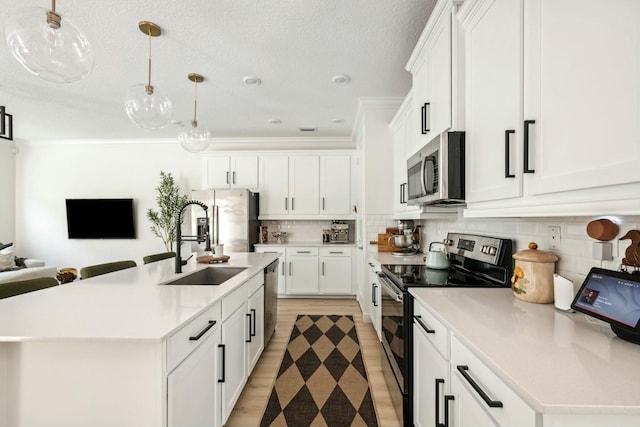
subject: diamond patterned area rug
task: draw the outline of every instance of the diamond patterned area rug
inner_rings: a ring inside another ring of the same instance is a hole
[[[333,315],[298,315],[261,423],[260,427],[340,427],[347,426],[377,427],[378,424],[359,344],[354,321],[352,316]]]

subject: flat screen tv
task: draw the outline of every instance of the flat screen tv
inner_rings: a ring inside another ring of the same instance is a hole
[[[135,220],[133,199],[66,199],[66,206],[68,235],[70,239],[135,239]]]

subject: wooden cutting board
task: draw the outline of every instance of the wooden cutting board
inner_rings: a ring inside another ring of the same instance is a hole
[[[393,240],[389,238],[395,233],[388,231],[385,233],[378,234],[378,252],[392,252],[398,249],[393,245]]]
[[[227,255],[217,256],[218,257],[214,256],[206,255],[208,256],[201,256],[196,259],[198,263],[212,264],[217,263],[221,263],[226,262],[231,258]]]

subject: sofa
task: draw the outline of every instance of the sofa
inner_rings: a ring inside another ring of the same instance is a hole
[[[0,244],[0,271],[0,283],[10,282],[45,277],[56,277],[57,269],[55,266],[46,266],[44,261],[26,258],[15,258],[11,250],[12,244]],[[13,259],[13,266],[3,265]],[[16,261],[18,261],[19,266],[16,265]]]

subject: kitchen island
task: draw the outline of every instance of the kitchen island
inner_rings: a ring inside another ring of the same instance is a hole
[[[421,306],[422,321],[437,332],[423,335],[435,343],[440,356],[450,367],[444,393],[453,395],[447,409],[457,421],[454,425],[464,426],[464,414],[476,413],[471,425],[481,425],[478,413],[487,414],[495,425],[544,426],[635,426],[640,425],[640,357],[640,346],[618,339],[606,323],[576,312],[570,313],[556,310],[552,304],[537,304],[525,302],[513,297],[511,289],[412,288],[410,292],[415,298],[416,311]],[[503,407],[488,408],[461,372],[474,378],[489,398],[504,403]],[[425,387],[429,391],[433,386],[430,381]]]
[[[174,273],[174,259],[169,259],[72,283],[0,300],[0,427],[41,426],[177,426],[178,416],[191,410],[178,407],[185,401],[196,398],[199,390],[193,390],[194,396],[179,396],[178,391],[185,389],[181,369],[183,362],[204,351],[206,342],[217,337],[208,354],[219,363],[213,367],[215,378],[207,382],[216,385],[223,379],[222,390],[210,390],[221,395],[222,408],[216,411],[228,413],[243,386],[254,359],[249,360],[249,349],[240,348],[242,354],[232,354],[232,342],[223,342],[225,338],[243,343],[258,335],[248,298],[257,293],[263,283],[263,268],[278,258],[277,254],[231,253],[229,263],[212,265],[198,264],[193,257],[180,274]],[[219,285],[164,285],[202,268],[247,267],[242,272]],[[225,391],[224,387],[235,380],[237,389]],[[236,327],[225,337],[225,325]],[[222,415],[218,414],[214,425],[222,424]]]

